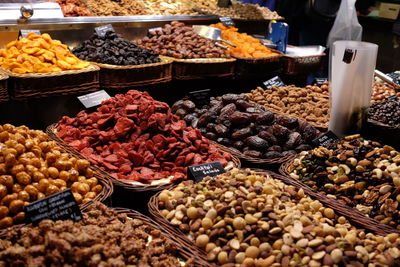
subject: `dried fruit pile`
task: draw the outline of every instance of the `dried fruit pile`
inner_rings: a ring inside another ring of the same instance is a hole
[[[23,210],[24,206],[34,201],[59,192],[70,187],[78,204],[87,202],[95,198],[103,189],[99,183],[97,178],[93,177],[93,172],[89,167],[90,163],[86,160],[77,159],[66,153],[62,153],[60,148],[54,141],[50,141],[48,136],[44,132],[37,130],[30,130],[25,126],[15,127],[9,124],[0,125],[0,229],[8,227],[15,224],[24,222],[25,214]]]
[[[204,8],[200,8],[198,9],[201,13],[206,14],[210,14],[225,17],[227,16],[235,19],[254,20],[272,20],[281,19],[282,17],[278,15],[278,13],[270,10],[266,7],[261,6],[256,4],[243,3],[235,3],[227,8],[216,7]]]
[[[32,73],[42,73],[57,72],[67,70],[78,70],[83,69],[89,66],[89,63],[79,59],[70,52],[67,46],[63,44],[58,40],[53,40],[48,33],[40,35],[33,33],[28,33],[27,38],[20,37],[18,40],[8,43],[4,49],[0,49],[0,66],[5,69],[19,74]]]
[[[193,127],[199,128],[206,137],[232,149],[238,150],[248,157],[271,159],[293,154],[305,150],[311,149],[310,142],[317,137],[319,133],[317,129],[303,121],[275,114],[267,110],[262,106],[250,102],[245,95],[233,94],[226,94],[221,97],[211,98],[209,105],[199,108],[195,108],[195,106],[190,100],[176,102],[172,107],[173,112],[182,118]]]
[[[59,121],[57,129],[59,137],[82,154],[93,163],[99,166],[116,178],[147,183],[157,180],[161,180],[166,183],[186,178],[187,166],[209,162],[220,161],[225,167],[231,159],[230,155],[220,150],[201,135],[200,131],[186,126],[185,122],[172,114],[169,106],[165,103],[156,101],[145,92],[132,90],[124,95],[117,95],[113,98],[104,101],[97,111],[89,113],[82,111],[74,118],[64,117]]]
[[[291,167],[291,177],[299,180],[311,187],[312,189],[357,209],[364,214],[381,222],[400,229],[400,153],[389,146],[383,146],[376,142],[365,140],[358,135],[346,137],[330,148],[320,147],[310,151],[305,151],[300,154]]]
[[[9,231],[5,239],[0,241],[0,266],[7,266],[167,266],[182,267],[181,263],[189,267],[194,265],[192,259],[185,262],[180,257],[177,245],[168,239],[160,232],[139,219],[131,219],[125,214],[118,214],[97,202],[84,214],[84,218],[81,222],[65,221],[56,221],[44,220],[36,226],[29,226]]]
[[[397,99],[389,100],[388,99],[383,101],[373,103],[369,108],[368,113],[368,118],[372,119],[379,122],[392,126],[400,126],[400,99]]]
[[[174,21],[170,24],[166,24],[162,29],[149,31],[148,36],[136,41],[137,45],[152,50],[161,55],[182,59],[203,58],[217,58],[226,57],[225,53],[222,48],[218,47],[210,40],[195,33],[192,27],[188,26],[181,22]]]
[[[245,33],[239,33],[237,28],[230,26],[229,27],[225,26],[221,23],[213,24],[209,26],[217,28],[222,30],[222,39],[226,40],[237,46],[235,47],[228,45],[226,46],[229,48],[226,52],[232,56],[244,58],[262,58],[274,56],[278,56],[280,54],[275,52],[268,48],[261,43],[259,39],[253,37]]]
[[[108,0],[87,0],[87,5],[95,16],[127,16],[140,15],[144,15],[148,14],[142,1],[134,0],[122,0],[118,1]]]
[[[288,116],[295,116],[310,123],[315,123],[321,125],[327,124],[329,121],[329,96],[315,91],[313,87],[300,88],[293,86],[275,87],[265,90],[259,87],[246,94],[249,100],[258,104],[264,105],[267,109],[278,113],[282,113]]]
[[[116,65],[133,65],[146,64],[160,62],[158,55],[149,50],[137,46],[132,42],[123,38],[118,34],[113,31],[109,31],[103,36],[99,36],[96,32],[89,38],[91,39],[85,41],[80,45],[73,49],[73,52],[79,59],[101,63]]]
[[[68,17],[87,16],[92,16],[91,13],[86,6],[81,0],[55,0],[61,7],[64,17]]]
[[[393,86],[387,83],[383,82],[374,82],[373,85],[372,90],[373,88],[372,95],[372,102],[384,100],[386,98],[391,96],[396,95],[399,97],[400,97],[400,92],[396,90],[395,89]]]
[[[270,177],[236,169],[229,173],[195,184],[191,181],[183,182],[170,191],[164,190],[158,197],[158,203],[163,217],[180,230],[199,247],[205,250],[209,261],[225,266],[271,266],[383,266],[397,266],[400,256],[400,236],[394,233],[384,237],[357,230],[343,217],[339,217],[332,209],[324,207],[320,202],[305,195],[302,189],[298,190]]]

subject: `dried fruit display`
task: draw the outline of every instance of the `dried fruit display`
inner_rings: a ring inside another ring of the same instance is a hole
[[[334,210],[324,207],[320,202],[305,195],[302,189],[298,190],[268,176],[246,171],[234,169],[230,173],[221,175],[213,179],[208,179],[196,184],[191,181],[185,181],[170,191],[164,190],[158,196],[158,204],[162,215],[174,227],[178,228],[194,243],[205,251],[209,261],[224,266],[365,266],[389,266],[398,263],[400,256],[400,236],[394,233],[384,237],[357,230],[345,218],[336,214]]]
[[[79,59],[70,52],[67,46],[63,44],[58,40],[53,40],[48,33],[40,35],[33,33],[28,33],[27,38],[20,37],[20,38],[7,44],[4,49],[0,49],[0,66],[4,69],[9,70],[17,74],[34,73],[42,73],[57,72],[67,70],[78,70],[83,69],[89,66],[89,63]]]
[[[188,26],[181,22],[174,21],[170,24],[166,24],[162,29],[149,31],[148,36],[136,41],[137,45],[152,50],[161,55],[182,59],[203,58],[217,58],[226,57],[225,53],[222,48],[218,47],[210,40],[195,33],[192,27]]]
[[[312,189],[357,209],[364,214],[381,222],[400,229],[400,209],[399,205],[400,199],[400,153],[389,146],[384,146],[379,143],[363,139],[358,135],[352,135],[344,138],[330,148],[320,147],[310,151],[301,152],[290,168],[292,178],[298,179],[312,188]]]
[[[83,214],[84,218],[81,222],[65,221],[56,221],[44,220],[36,226],[29,226],[9,231],[5,239],[0,241],[0,266],[6,266],[171,266],[175,267],[188,266],[193,266],[193,260],[184,260],[179,254],[177,245],[163,235],[160,231],[138,218],[131,219],[125,214],[119,214],[99,203],[90,206],[88,211]]]
[[[144,15],[148,14],[142,1],[140,0],[122,0],[118,1],[108,0],[87,0],[86,2],[88,7],[95,16],[127,16],[140,15]]]
[[[379,101],[386,99],[386,98],[391,96],[396,95],[399,97],[400,97],[400,92],[396,90],[395,89],[393,86],[387,83],[383,82],[374,82],[373,85],[372,90],[373,88],[372,95],[372,102]]]
[[[288,155],[292,155],[304,150],[311,149],[310,142],[319,135],[319,131],[308,123],[280,115],[275,114],[267,110],[262,106],[250,102],[245,95],[233,94],[226,94],[220,97],[211,98],[210,104],[201,108],[195,107],[194,103],[188,100],[176,102],[172,107],[172,111],[194,127],[199,129],[206,137],[232,149],[242,153],[246,156],[256,158],[273,159],[282,157]]]
[[[165,103],[156,101],[145,92],[132,90],[124,95],[119,94],[112,98],[103,102],[97,111],[89,113],[82,111],[74,118],[64,117],[58,122],[58,136],[92,162],[106,171],[116,178],[150,184],[167,183],[186,178],[187,166],[209,162],[220,161],[225,167],[231,159],[230,155],[220,150],[201,135],[200,131],[186,126],[185,122],[172,114],[169,106]]]
[[[373,103],[369,108],[368,113],[368,118],[372,119],[379,122],[392,126],[400,126],[400,99],[397,99],[389,100],[388,99],[383,101]]]
[[[229,49],[225,51],[232,56],[244,58],[262,58],[281,55],[278,53],[273,51],[262,44],[259,39],[253,37],[245,33],[239,33],[237,28],[230,26],[228,27],[221,23],[213,24],[209,26],[217,28],[222,30],[222,39],[226,40],[237,46],[235,47],[228,45],[227,46]]]
[[[204,8],[199,7],[197,10],[204,14],[208,14],[215,15],[223,17],[227,16],[235,19],[254,20],[273,20],[282,19],[282,17],[278,15],[278,13],[270,10],[266,7],[261,6],[257,4],[239,3],[235,3],[227,8],[216,7]]]
[[[53,0],[56,1],[61,7],[62,11],[64,15],[64,17],[69,17],[88,16],[92,16],[91,13],[86,6],[81,0]]]
[[[309,86],[304,88],[300,88],[292,85],[291,86],[277,87],[273,87],[267,90],[265,90],[260,87],[246,94],[249,100],[258,104],[264,105],[267,109],[278,113],[282,113],[288,116],[293,116],[306,121],[312,124],[321,125],[326,125],[329,121],[329,95],[317,92],[316,92],[315,87],[320,88],[317,86]]]
[[[102,186],[94,176],[93,172],[89,167],[90,163],[86,160],[77,159],[71,156],[67,153],[63,153],[58,145],[54,141],[50,141],[48,136],[44,132],[37,130],[31,130],[25,126],[16,127],[9,124],[0,125],[0,229],[24,222],[25,214],[23,210],[24,206],[34,201],[59,192],[70,187],[78,204],[87,202],[95,198],[102,190]]]
[[[109,31],[103,36],[99,36],[96,32],[89,38],[91,39],[85,41],[80,45],[74,48],[72,52],[80,59],[100,63],[116,65],[136,65],[160,62],[159,55],[151,51],[137,46],[132,42],[123,38],[118,34],[113,31]]]

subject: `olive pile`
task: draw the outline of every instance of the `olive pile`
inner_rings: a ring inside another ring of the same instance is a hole
[[[398,99],[388,100],[387,98],[387,100],[380,102],[376,102],[371,105],[368,112],[368,117],[371,119],[387,124],[391,126],[396,126],[400,125],[400,100]]]
[[[270,159],[295,154],[301,151],[311,149],[310,142],[319,135],[319,131],[311,125],[303,121],[297,119],[275,114],[267,110],[262,106],[248,101],[246,95],[230,94],[226,94],[220,97],[212,98],[209,104],[200,109],[196,107],[194,103],[189,100],[181,100],[175,103],[172,107],[172,111],[177,115],[184,119],[188,124],[195,128],[199,128],[202,133],[208,138],[250,157]]]
[[[102,185],[99,184],[97,178],[93,177],[94,173],[89,167],[89,161],[72,157],[67,153],[62,153],[60,147],[53,141],[49,141],[48,136],[44,132],[37,130],[31,130],[25,126],[16,127],[9,124],[0,125],[0,229],[8,227],[16,223],[24,223],[25,215],[23,207],[31,202],[48,196],[70,188],[78,204],[87,202],[95,198],[102,190]]]
[[[103,36],[99,36],[96,32],[89,38],[91,39],[85,41],[80,45],[73,49],[73,53],[79,58],[85,60],[100,63],[116,65],[136,65],[160,62],[160,59],[158,55],[150,50],[139,47],[132,42],[123,38],[118,34],[113,31],[109,31]]]

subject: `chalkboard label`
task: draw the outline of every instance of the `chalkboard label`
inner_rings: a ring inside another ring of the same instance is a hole
[[[218,0],[217,4],[219,8],[220,7],[225,8],[229,6],[231,4],[231,0]]]
[[[79,221],[83,219],[81,212],[77,203],[70,189],[68,189],[50,196],[43,199],[38,200],[24,207],[26,218],[26,223],[37,223],[41,221],[46,219],[57,220],[70,220]]]
[[[210,94],[211,90],[209,89],[202,89],[204,90],[200,90],[189,92],[189,96],[190,100],[194,102],[196,106],[196,107],[200,108],[209,103],[210,99]]]
[[[102,102],[111,98],[106,91],[102,90],[99,91],[91,93],[81,96],[77,97],[81,103],[86,107],[84,108],[89,108],[100,105]]]
[[[329,80],[326,78],[315,78],[314,84],[315,83],[319,86],[325,85],[323,84]]]
[[[96,32],[98,36],[103,37],[105,36],[108,31],[114,31],[113,26],[111,24],[107,24],[102,26],[96,27],[95,28],[95,32]]]
[[[333,143],[335,143],[340,139],[331,131],[329,131],[324,134],[313,140],[312,143],[317,147],[322,146],[326,146]]]
[[[285,85],[281,79],[279,78],[281,77],[276,76],[272,78],[271,79],[264,82],[263,83],[266,89],[269,89],[274,86],[280,87],[285,86]]]
[[[388,97],[387,96],[387,100],[392,101],[398,101],[398,99],[397,95],[393,95]]]
[[[235,24],[231,17],[220,17],[219,19],[223,25],[228,26],[235,26]]]
[[[188,168],[189,172],[188,171],[189,178],[193,179],[197,182],[201,182],[206,176],[212,177],[225,173],[224,167],[222,166],[220,162],[212,162],[210,163],[205,163],[205,164],[189,166]]]
[[[21,29],[19,32],[18,37],[20,37],[20,36],[24,38],[27,38],[28,33],[32,32],[38,34],[36,35],[41,35],[41,34],[40,30],[32,29]]]

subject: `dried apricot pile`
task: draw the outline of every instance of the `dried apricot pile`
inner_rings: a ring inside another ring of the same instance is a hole
[[[230,55],[235,57],[248,58],[262,58],[274,56],[280,55],[273,51],[262,44],[258,39],[251,36],[245,33],[239,33],[237,28],[230,26],[229,27],[225,26],[221,23],[209,25],[216,28],[221,29],[222,33],[222,38],[237,46],[234,47],[227,45],[229,49],[225,51]]]
[[[21,37],[17,40],[7,44],[4,49],[0,49],[0,66],[4,69],[20,74],[31,73],[44,73],[57,72],[67,70],[78,70],[83,69],[89,66],[89,63],[81,60],[71,53],[67,46],[58,40],[53,40],[47,32],[39,36],[35,33],[28,33],[26,38]]]

